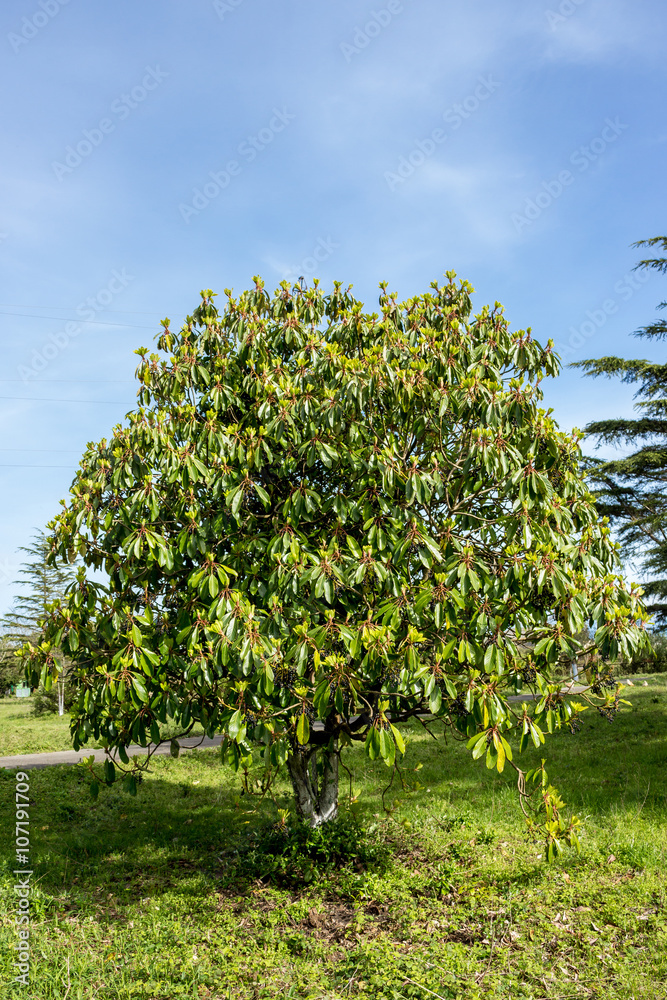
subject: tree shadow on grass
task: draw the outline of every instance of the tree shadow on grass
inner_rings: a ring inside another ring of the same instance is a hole
[[[480,846],[461,849],[481,826],[483,847],[501,839],[493,828],[498,822],[516,830],[517,842],[523,835],[523,821],[515,797],[513,771],[499,776],[472,761],[463,746],[434,742],[415,724],[405,766],[424,765],[417,774],[422,787],[411,793],[397,791],[398,810],[412,810],[419,817],[398,844],[395,822],[389,831],[375,823],[382,811],[380,794],[389,774],[381,765],[370,766],[356,749],[350,760],[362,789],[356,824],[344,804],[346,788],[341,789],[343,821],[329,835],[318,838],[300,830],[279,828],[276,804],[240,795],[240,785],[213,750],[192,751],[176,761],[161,759],[132,798],[117,784],[102,788],[96,802],[90,798],[88,778],[77,767],[56,767],[30,772],[31,861],[42,892],[55,898],[60,909],[100,909],[102,897],[114,896],[108,919],[122,919],[123,908],[142,898],[176,893],[198,904],[217,895],[237,897],[259,883],[300,893],[320,879],[330,879],[338,894],[354,894],[354,881],[408,858],[435,866],[432,880],[425,875],[419,894],[437,894],[452,865],[469,864]],[[625,712],[611,725],[595,718],[579,736],[559,734],[549,740],[550,775],[570,807],[604,824],[624,804],[664,822],[667,812],[662,777],[667,756],[667,727],[664,713],[648,704],[641,713]],[[422,819],[444,832],[439,859],[419,858]],[[544,878],[541,863],[519,865],[493,877],[519,885]],[[8,829],[13,821],[13,796],[0,794],[0,810]],[[14,773],[0,770],[0,791],[13,792]],[[288,807],[291,797],[285,781],[278,785],[278,806]],[[524,769],[538,764],[542,753],[531,751],[519,760]],[[504,796],[505,816],[492,811]],[[641,863],[640,852],[626,859],[628,864]]]
[[[218,896],[238,897],[259,883],[298,892],[327,875],[384,870],[390,862],[391,847],[377,831],[370,830],[344,810],[339,821],[318,832],[279,816],[275,802],[254,800],[239,793],[215,751],[199,751],[177,761],[159,762],[155,772],[141,781],[136,797],[129,796],[120,784],[102,787],[96,800],[91,799],[88,777],[77,768],[60,766],[30,773],[31,858],[41,895],[55,898],[55,909],[67,914],[92,908],[99,919],[122,919],[123,908],[142,898],[169,894],[187,897],[193,903]],[[13,772],[0,772],[0,789],[14,782]],[[278,805],[289,802],[286,785],[279,788]]]

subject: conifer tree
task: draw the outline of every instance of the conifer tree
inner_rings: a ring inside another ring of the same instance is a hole
[[[19,551],[27,554],[28,558],[20,567],[18,574],[21,579],[15,583],[27,589],[14,598],[12,609],[2,618],[2,646],[0,650],[4,675],[15,684],[23,674],[23,668],[15,653],[27,642],[36,641],[39,635],[41,623],[45,620],[52,602],[65,596],[66,588],[76,577],[71,566],[60,567],[50,564],[48,560],[51,552],[51,540],[42,530],[36,532],[30,545],[20,547]],[[57,687],[59,715],[64,713],[65,685],[64,671],[60,676]]]
[[[598,506],[602,514],[607,515],[616,528],[626,557],[639,557],[648,582],[644,586],[649,611],[655,616],[655,624],[660,628],[667,627],[667,358],[662,364],[640,359],[629,360],[613,356],[575,362],[571,367],[581,367],[589,377],[620,377],[622,382],[637,385],[637,419],[612,418],[590,422],[585,429],[587,434],[596,438],[599,444],[634,445],[635,450],[625,457],[607,461],[590,459],[591,479],[599,491]],[[667,251],[667,235],[636,242],[635,247],[656,248],[658,254],[639,261],[635,269],[650,269],[667,274],[667,256],[658,256]],[[667,319],[659,318],[635,331],[634,336],[653,341],[667,341]],[[657,309],[667,309],[667,301],[662,301]]]

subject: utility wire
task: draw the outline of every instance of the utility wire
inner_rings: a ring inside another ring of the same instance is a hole
[[[136,380],[132,379],[119,380],[83,379],[32,379],[28,381],[25,379],[10,379],[0,378],[0,382],[19,382],[31,385],[37,383],[62,382],[74,384],[85,383],[109,383],[136,384]]]
[[[37,318],[43,320],[69,322],[77,323],[81,325],[96,325],[119,328],[130,328],[156,331],[156,327],[152,327],[132,324],[124,324],[112,322],[93,321],[81,319],[80,317],[75,318],[56,316],[43,316],[35,314],[20,314],[4,312],[0,311],[0,315],[16,318]],[[158,327],[159,321],[156,325]]]
[[[4,400],[25,401],[50,402],[79,403],[90,403],[94,404],[98,403],[103,404],[134,405],[128,401],[91,400],[79,399],[73,399],[29,397],[22,397],[0,395],[0,399]]]
[[[34,303],[28,304],[14,304],[0,303],[0,309],[14,308],[18,308],[22,309],[27,308],[54,309],[67,311],[68,306],[58,305],[35,305]],[[154,316],[157,310],[151,312],[136,310],[124,310],[112,309],[105,307],[103,312],[115,312],[133,315],[147,315]]]

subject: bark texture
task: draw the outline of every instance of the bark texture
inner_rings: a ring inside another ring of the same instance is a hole
[[[310,755],[298,753],[289,756],[287,763],[294,791],[297,810],[302,819],[314,828],[336,819],[338,812],[338,789],[339,777],[338,756],[334,751],[324,748],[319,753],[323,772],[318,781],[317,751],[313,751]]]

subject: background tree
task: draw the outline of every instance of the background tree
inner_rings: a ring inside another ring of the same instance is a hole
[[[52,650],[62,645],[74,663],[80,689],[71,729],[77,749],[91,736],[104,741],[126,769],[129,789],[134,790],[136,769],[123,748],[132,741],[160,740],[159,724],[171,719],[186,732],[199,721],[209,735],[221,730],[226,760],[245,770],[258,747],[268,787],[279,765],[287,763],[299,814],[315,827],[337,815],[340,752],[355,740],[396,772],[404,746],[399,724],[429,711],[491,767],[514,766],[511,740],[541,746],[547,732],[576,722],[577,711],[548,680],[560,654],[578,648],[572,636],[591,620],[597,646],[606,657],[642,647],[643,607],[616,573],[616,550],[580,475],[577,438],[563,434],[540,404],[540,379],[557,373],[557,359],[526,332],[511,332],[499,304],[473,317],[468,283],[448,282],[402,304],[381,285],[380,313],[369,313],[337,282],[332,293],[283,285],[270,297],[261,281],[217,312],[210,290],[178,334],[164,320],[158,355],[141,348],[139,406],[107,441],[88,445],[62,513],[53,521],[54,552],[108,573],[108,588],[88,580],[81,569],[78,585],[51,614],[40,645],[26,649],[34,677],[54,675]],[[550,857],[563,841],[576,842],[576,822],[563,819],[560,802],[542,767],[535,773]],[[610,717],[618,707],[618,689],[606,674],[594,674],[586,699]],[[536,701],[517,708],[505,698],[518,673],[540,693]],[[104,779],[114,781],[117,766],[108,760]],[[517,768],[523,798],[526,776]]]
[[[46,619],[52,602],[64,597],[67,587],[75,578],[75,573],[70,565],[58,566],[50,563],[51,541],[44,531],[36,531],[31,545],[19,547],[19,551],[28,554],[29,560],[21,564],[18,573],[20,579],[16,583],[26,589],[14,598],[12,608],[2,619],[2,644],[0,648],[3,670],[17,682],[22,678],[24,671],[17,654],[25,643],[37,641],[41,628],[41,623]],[[62,716],[65,708],[66,671],[61,669],[56,687],[57,700],[51,697],[53,712],[57,709]],[[58,661],[64,666],[61,655]],[[41,698],[42,703],[50,700]]]
[[[4,636],[0,635],[0,697],[7,695],[13,695],[15,687],[23,682],[25,672],[23,665],[16,655],[19,649],[16,644]]]
[[[644,586],[649,611],[654,614],[659,627],[667,627],[667,363],[655,363],[644,360],[626,360],[615,356],[572,363],[572,367],[582,367],[590,377],[620,377],[622,382],[638,385],[635,408],[641,413],[638,419],[608,419],[590,422],[585,429],[586,434],[596,437],[599,444],[634,445],[636,449],[625,457],[609,461],[590,460],[591,479],[599,491],[598,506],[616,528],[626,556],[630,558],[640,557],[644,572],[649,579]],[[667,340],[667,319],[660,318],[636,331],[634,336],[655,341]],[[636,267],[667,273],[667,257],[656,256],[641,260]],[[667,250],[667,237],[656,237],[633,244],[637,247],[659,248],[658,252]],[[667,302],[661,302],[658,309],[667,309]]]

